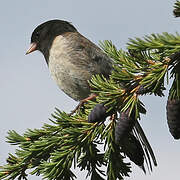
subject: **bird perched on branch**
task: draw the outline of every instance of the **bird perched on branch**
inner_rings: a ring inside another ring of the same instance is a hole
[[[102,75],[107,79],[111,73],[113,69],[112,65],[112,61],[102,50],[89,40],[79,33],[75,27],[70,23],[66,21],[60,20],[50,20],[38,26],[33,32],[31,38],[31,45],[29,49],[26,53],[28,54],[34,51],[39,50],[43,54],[50,71],[52,77],[56,82],[59,88],[63,91],[69,96],[73,99],[81,102],[80,104],[84,103],[89,99],[95,98],[96,95],[90,93],[90,87],[88,83],[92,76],[97,74]],[[103,119],[107,117],[106,110],[104,106],[102,104],[96,105],[89,117],[89,122],[96,122],[100,119]],[[138,132],[143,144],[149,144],[141,128]],[[147,149],[153,157],[154,163],[156,166],[156,161],[153,153],[151,147]],[[136,159],[136,157],[133,157],[134,153],[129,153],[130,160]],[[132,150],[137,148],[133,143],[137,141],[133,141],[132,146],[133,144]],[[132,130],[133,127],[129,129]],[[129,131],[126,133],[130,133]]]
[[[60,20],[50,20],[38,26],[33,32],[31,38],[31,45],[29,49],[26,53],[26,55],[38,49],[44,56],[52,77],[56,82],[59,88],[72,98],[77,101],[85,102],[87,100],[96,97],[90,94],[90,87],[88,83],[92,76],[92,75],[99,74],[107,77],[111,74],[112,68],[112,62],[110,58],[98,47],[93,43],[78,32],[76,28],[70,23],[66,21]]]

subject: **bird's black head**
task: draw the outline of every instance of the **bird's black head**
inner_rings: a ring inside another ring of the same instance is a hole
[[[29,50],[28,50],[26,54],[28,54],[36,50],[38,50],[42,52],[46,59],[47,62],[49,55],[49,50],[55,37],[64,33],[69,32],[75,32],[77,31],[75,27],[73,25],[66,21],[60,20],[50,20],[37,26],[35,30],[33,32],[31,38],[31,46]]]

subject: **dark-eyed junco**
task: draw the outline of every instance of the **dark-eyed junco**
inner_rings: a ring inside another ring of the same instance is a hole
[[[93,43],[78,32],[74,26],[70,23],[66,21],[60,20],[50,20],[38,26],[33,32],[31,38],[31,46],[26,53],[26,55],[38,49],[44,56],[50,71],[52,77],[56,82],[59,88],[72,98],[77,101],[81,101],[85,99],[90,96],[90,88],[88,82],[91,79],[92,75],[98,74],[102,74],[104,77],[108,77],[111,73],[112,67],[112,62],[110,58],[98,47]]]

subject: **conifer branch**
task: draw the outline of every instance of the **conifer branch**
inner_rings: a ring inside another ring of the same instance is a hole
[[[176,3],[174,5],[174,9],[173,13],[175,17],[180,17],[180,1],[176,1]]]
[[[147,35],[142,39],[138,38],[134,39],[129,39],[128,48],[129,50],[144,51],[150,51],[149,53],[153,55],[154,54],[158,54],[164,57],[169,56],[174,53],[178,51],[180,51],[180,36],[177,32],[175,35],[165,32],[161,34],[155,34]]]
[[[95,75],[89,82],[92,88],[92,92],[98,94],[96,101],[90,101],[73,116],[69,116],[68,114],[57,109],[52,115],[51,124],[45,124],[42,128],[33,130],[29,129],[22,135],[14,131],[9,131],[7,139],[10,144],[18,146],[14,155],[9,154],[6,165],[0,167],[0,179],[10,180],[11,179],[27,179],[27,170],[30,170],[32,175],[42,175],[44,179],[52,180],[56,179],[73,180],[77,178],[72,168],[79,167],[81,171],[88,170],[87,176],[91,176],[91,180],[102,180],[106,179],[111,180],[122,179],[131,172],[131,168],[130,161],[140,166],[146,173],[146,168],[151,172],[153,167],[157,165],[156,159],[151,147],[138,121],[140,120],[141,114],[145,114],[146,110],[143,103],[140,99],[140,95],[149,95],[153,94],[161,97],[166,87],[166,81],[174,80],[169,93],[169,98],[167,108],[170,130],[175,138],[180,138],[180,132],[171,125],[174,120],[174,115],[171,119],[172,111],[175,105],[177,106],[176,116],[179,112],[180,82],[180,36],[177,32],[175,35],[165,33],[160,34],[153,34],[142,39],[138,38],[129,40],[127,51],[117,49],[111,41],[107,41],[101,42],[101,47],[113,61],[113,65],[114,69],[109,79],[105,79],[103,76]],[[87,123],[88,116],[96,104],[102,104],[106,110],[106,117],[95,123]],[[178,17],[180,4],[178,0],[175,4],[174,14]],[[128,164],[123,160],[127,157],[129,158]],[[146,167],[144,165],[145,158]]]

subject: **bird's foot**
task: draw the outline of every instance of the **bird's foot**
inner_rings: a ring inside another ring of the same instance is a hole
[[[76,106],[74,110],[71,111],[71,113],[69,113],[70,116],[74,114],[75,112],[76,114],[76,110],[77,112],[84,104],[85,103],[89,100],[91,100],[95,98],[96,98],[97,95],[95,94],[91,94],[90,96],[80,101],[78,105]]]
[[[85,102],[82,100],[82,102],[81,100],[77,106],[76,106],[74,110],[72,110],[69,114],[69,116],[73,115],[73,114],[77,112],[75,111],[77,111],[83,106]]]

